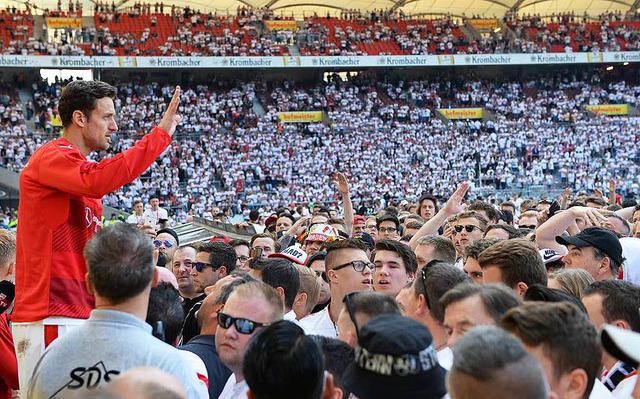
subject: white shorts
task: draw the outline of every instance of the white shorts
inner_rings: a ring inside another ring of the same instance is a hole
[[[20,393],[20,398],[27,398],[29,382],[37,363],[45,349],[57,338],[63,335],[84,322],[84,319],[78,319],[63,317],[51,317],[40,321],[20,323],[12,323],[12,330],[18,365]]]

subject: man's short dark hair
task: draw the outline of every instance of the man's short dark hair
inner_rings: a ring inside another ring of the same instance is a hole
[[[358,321],[352,320],[359,328],[365,325],[369,321],[375,317],[384,314],[394,314],[401,315],[401,311],[397,302],[392,298],[378,292],[373,292],[363,291],[350,294],[348,308]]]
[[[249,216],[249,220],[252,222],[254,222],[258,220],[260,215],[259,211],[256,209],[254,209],[250,211]]]
[[[481,201],[476,201],[470,205],[468,209],[470,211],[474,211],[478,212],[483,210],[487,216],[488,222],[492,223],[496,223],[499,219],[499,214],[497,209],[492,205],[488,203]]]
[[[164,342],[173,345],[177,342],[177,339],[181,332],[184,319],[184,312],[180,300],[179,292],[169,283],[161,283],[151,289],[149,301],[149,305],[146,318],[146,322],[154,328],[157,328],[157,323],[162,321],[162,327],[164,334]]]
[[[333,241],[326,247],[326,251],[325,264],[328,271],[329,269],[329,264],[336,263],[336,252],[340,250],[347,249],[358,249],[366,253],[367,249],[366,243],[358,238],[351,238],[349,239]]]
[[[223,266],[226,267],[227,273],[228,275],[234,270],[236,266],[237,254],[231,245],[223,242],[207,242],[202,244],[198,248],[198,252],[205,252],[209,254],[209,262],[214,269],[217,269]]]
[[[435,259],[449,263],[455,263],[456,259],[456,252],[455,247],[452,241],[445,237],[433,235],[425,235],[427,236],[420,237],[417,241],[417,245],[431,245],[433,248],[433,255]]]
[[[292,214],[288,212],[282,212],[277,215],[277,218],[288,218],[291,222],[293,225],[296,221]]]
[[[318,344],[297,325],[288,321],[279,321],[268,326],[261,331],[251,340],[246,349],[243,364],[243,373],[250,389],[256,399],[319,399],[323,391],[324,385],[324,361],[322,352]]]
[[[601,361],[602,351],[599,344],[597,332],[586,313],[571,303],[565,302],[552,303],[546,302],[529,302],[509,310],[503,317],[500,326],[522,340],[525,345],[532,347],[542,346],[543,352],[551,361],[555,377],[559,379],[562,375],[571,372],[576,369],[583,369],[587,374],[587,389],[583,395],[584,399],[589,397],[595,381],[599,376],[601,369]]]
[[[537,359],[526,351],[523,345],[519,340],[500,328],[492,326],[476,326],[468,331],[458,340],[453,348],[454,361],[451,369],[447,376],[447,383],[448,389],[452,396],[461,399],[472,399],[501,398],[508,397],[516,391],[518,397],[532,399],[547,399],[549,395],[549,389],[545,377],[544,371]],[[508,395],[495,395],[499,391],[506,392]]]
[[[109,98],[114,99],[117,93],[116,88],[104,82],[92,80],[90,81],[80,80],[76,80],[67,84],[63,90],[59,102],[58,109],[63,126],[65,128],[69,127],[72,122],[72,118],[73,112],[77,110],[82,112],[90,120],[92,112],[96,107],[96,102],[103,98]]]
[[[450,305],[468,298],[476,296],[480,298],[489,313],[497,324],[505,312],[510,309],[519,305],[521,302],[512,290],[501,284],[475,284],[461,283],[456,286],[445,293],[440,301],[444,310]]]
[[[101,230],[87,243],[84,252],[91,284],[97,295],[106,299],[112,304],[116,305],[136,296],[144,291],[151,283],[154,273],[153,246],[149,236],[139,230],[136,226],[126,223],[117,223]]]
[[[547,287],[540,284],[535,284],[528,287],[527,291],[523,294],[523,301],[533,301],[554,303],[563,302],[569,302],[573,304],[586,314],[587,311],[583,303],[576,297],[564,291]]]
[[[407,274],[415,274],[417,269],[417,257],[411,248],[405,243],[389,239],[381,239],[376,244],[375,249],[371,255],[371,259],[374,260],[378,251],[390,251],[395,253],[402,258],[405,268]]]
[[[423,267],[413,283],[413,290],[416,297],[421,294],[426,297],[430,312],[433,318],[440,323],[444,323],[444,308],[441,303],[441,299],[444,294],[451,289],[461,283],[471,283],[470,278],[462,271],[458,269],[452,264],[439,261],[432,261]]]
[[[280,252],[281,246],[280,242],[276,239],[275,235],[271,233],[258,233],[260,234],[255,234],[251,237],[250,242],[250,248],[254,246],[253,245],[256,239],[261,238],[267,238],[271,239],[274,243],[274,252]]]
[[[467,245],[463,250],[463,258],[471,257],[473,259],[478,260],[478,259],[483,251],[500,241],[499,239],[491,238],[482,238],[484,239],[479,239],[472,242]]]
[[[519,238],[523,236],[522,231],[519,230],[512,226],[505,224],[492,224],[488,226],[487,227],[485,231],[485,236],[490,230],[495,229],[501,229],[507,232],[508,234],[508,239],[512,239]]]
[[[335,386],[343,390],[343,398],[349,398],[351,392],[347,390],[343,383],[343,376],[348,367],[355,359],[355,352],[353,348],[344,342],[337,339],[318,335],[309,335],[320,345],[325,363],[325,369],[333,374]]]
[[[261,278],[263,282],[275,288],[280,287],[284,290],[284,304],[287,309],[291,309],[300,286],[300,278],[299,273],[295,266],[288,260],[279,258],[267,258],[262,260],[265,264],[262,270]]]
[[[482,269],[488,266],[493,266],[499,268],[504,284],[514,289],[520,281],[529,286],[535,284],[547,285],[548,279],[547,272],[543,260],[534,244],[527,240],[521,239],[516,239],[512,240],[502,240],[483,251],[477,260]]]
[[[233,239],[229,241],[229,245],[233,248],[240,246],[246,246],[247,248],[251,248],[251,245],[249,241],[242,239]]]
[[[377,218],[376,219],[376,226],[379,231],[380,227],[380,226],[382,222],[389,221],[393,222],[398,233],[400,234],[400,229],[401,225],[399,219],[395,216],[391,214],[387,213],[386,213],[381,216]]]
[[[628,281],[608,279],[594,282],[583,291],[583,298],[589,295],[599,294],[603,297],[602,304],[602,314],[606,322],[611,324],[616,320],[622,320],[628,323],[631,329],[636,332],[640,332],[640,287]]]

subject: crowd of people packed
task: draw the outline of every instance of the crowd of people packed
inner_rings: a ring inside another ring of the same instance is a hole
[[[534,187],[556,190],[568,187],[577,192],[603,188],[613,178],[621,195],[638,194],[638,151],[636,147],[639,119],[631,116],[616,117],[588,114],[584,105],[627,103],[639,107],[640,89],[633,82],[601,80],[598,74],[577,76],[560,72],[556,77],[514,81],[443,79],[381,82],[365,73],[343,80],[334,74],[322,83],[268,82],[259,80],[248,82],[218,81],[212,84],[197,84],[183,89],[180,110],[183,118],[178,127],[178,139],[143,177],[107,196],[107,205],[130,211],[135,199],[159,195],[176,220],[184,220],[189,213],[201,216],[216,205],[239,214],[244,207],[260,207],[265,212],[292,203],[336,203],[337,197],[327,184],[339,169],[351,178],[355,201],[359,206],[375,197],[378,208],[403,199],[416,199],[427,187],[438,197],[448,194],[460,181],[472,181],[472,196],[484,197],[498,190],[521,193]],[[13,107],[19,119],[5,118],[1,155],[4,167],[20,172],[35,149],[59,130],[59,111],[54,103],[65,83],[34,83],[33,112],[36,130],[27,131],[19,102]],[[120,83],[115,104],[120,125],[109,153],[98,153],[95,160],[125,150],[158,122],[172,87],[160,84]],[[435,116],[439,109],[481,107],[494,116],[483,120],[447,120]],[[280,123],[278,113],[293,111],[325,111],[330,123]],[[254,101],[262,104],[264,115],[254,113]],[[8,107],[5,116],[13,114]],[[351,156],[355,148],[359,156]]]
[[[640,23],[635,13],[614,12],[593,16],[569,13],[546,16],[508,12],[501,18],[504,25],[500,30],[480,31],[474,37],[460,28],[483,16],[458,19],[449,15],[430,19],[416,18],[397,10],[343,10],[338,14],[306,16],[293,27],[269,29],[269,21],[293,20],[266,8],[238,7],[236,15],[220,15],[216,12],[205,13],[188,6],[183,7],[137,2],[132,6],[123,8],[112,4],[95,5],[95,25],[78,28],[55,29],[47,35],[48,26],[44,23],[42,37],[35,37],[31,11],[2,10],[0,17],[7,25],[0,35],[0,48],[4,54],[51,55],[229,56],[277,56],[290,54],[294,45],[302,55],[399,55],[591,52],[612,51],[637,51],[640,47]],[[71,4],[69,13],[78,14]]]

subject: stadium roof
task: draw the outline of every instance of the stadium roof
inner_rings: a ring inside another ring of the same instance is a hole
[[[339,1],[321,0],[192,0],[188,1],[164,0],[165,6],[174,4],[182,7],[189,5],[193,9],[204,11],[217,11],[219,15],[234,14],[239,5],[257,8],[267,7],[272,9],[278,14],[300,18],[311,15],[314,11],[321,15],[328,13],[337,14],[343,9],[357,9],[369,11],[376,9],[398,9],[409,15],[439,15],[449,13],[459,17],[463,15],[470,16],[478,14],[488,18],[503,16],[507,10],[516,10],[520,13],[548,15],[573,11],[580,17],[587,11],[591,17],[596,17],[602,13],[617,11],[625,12],[640,5],[640,0],[343,0]],[[57,0],[25,0],[40,8],[56,9]],[[24,0],[0,0],[0,4],[3,8],[10,4],[19,8],[23,8]],[[116,0],[116,5],[123,9],[134,4],[135,0]],[[93,10],[94,0],[81,0],[85,10]],[[63,10],[67,10],[68,0],[62,0]],[[151,3],[155,4],[156,0],[147,0]]]

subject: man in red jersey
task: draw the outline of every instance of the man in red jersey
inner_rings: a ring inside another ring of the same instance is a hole
[[[86,242],[101,228],[102,196],[132,181],[144,172],[169,145],[180,118],[176,113],[180,98],[180,88],[177,87],[159,125],[128,150],[98,163],[87,161],[86,156],[93,151],[103,151],[109,148],[112,135],[118,130],[114,102],[116,89],[103,81],[79,81],[70,82],[62,92],[58,107],[64,129],[62,137],[45,144],[33,154],[20,176],[19,229],[17,236],[16,291],[13,331],[19,369],[21,396],[26,398],[26,392],[33,369],[43,350],[55,339],[69,329],[87,319],[94,306],[94,298],[87,290],[85,280],[87,269],[83,255]]]

